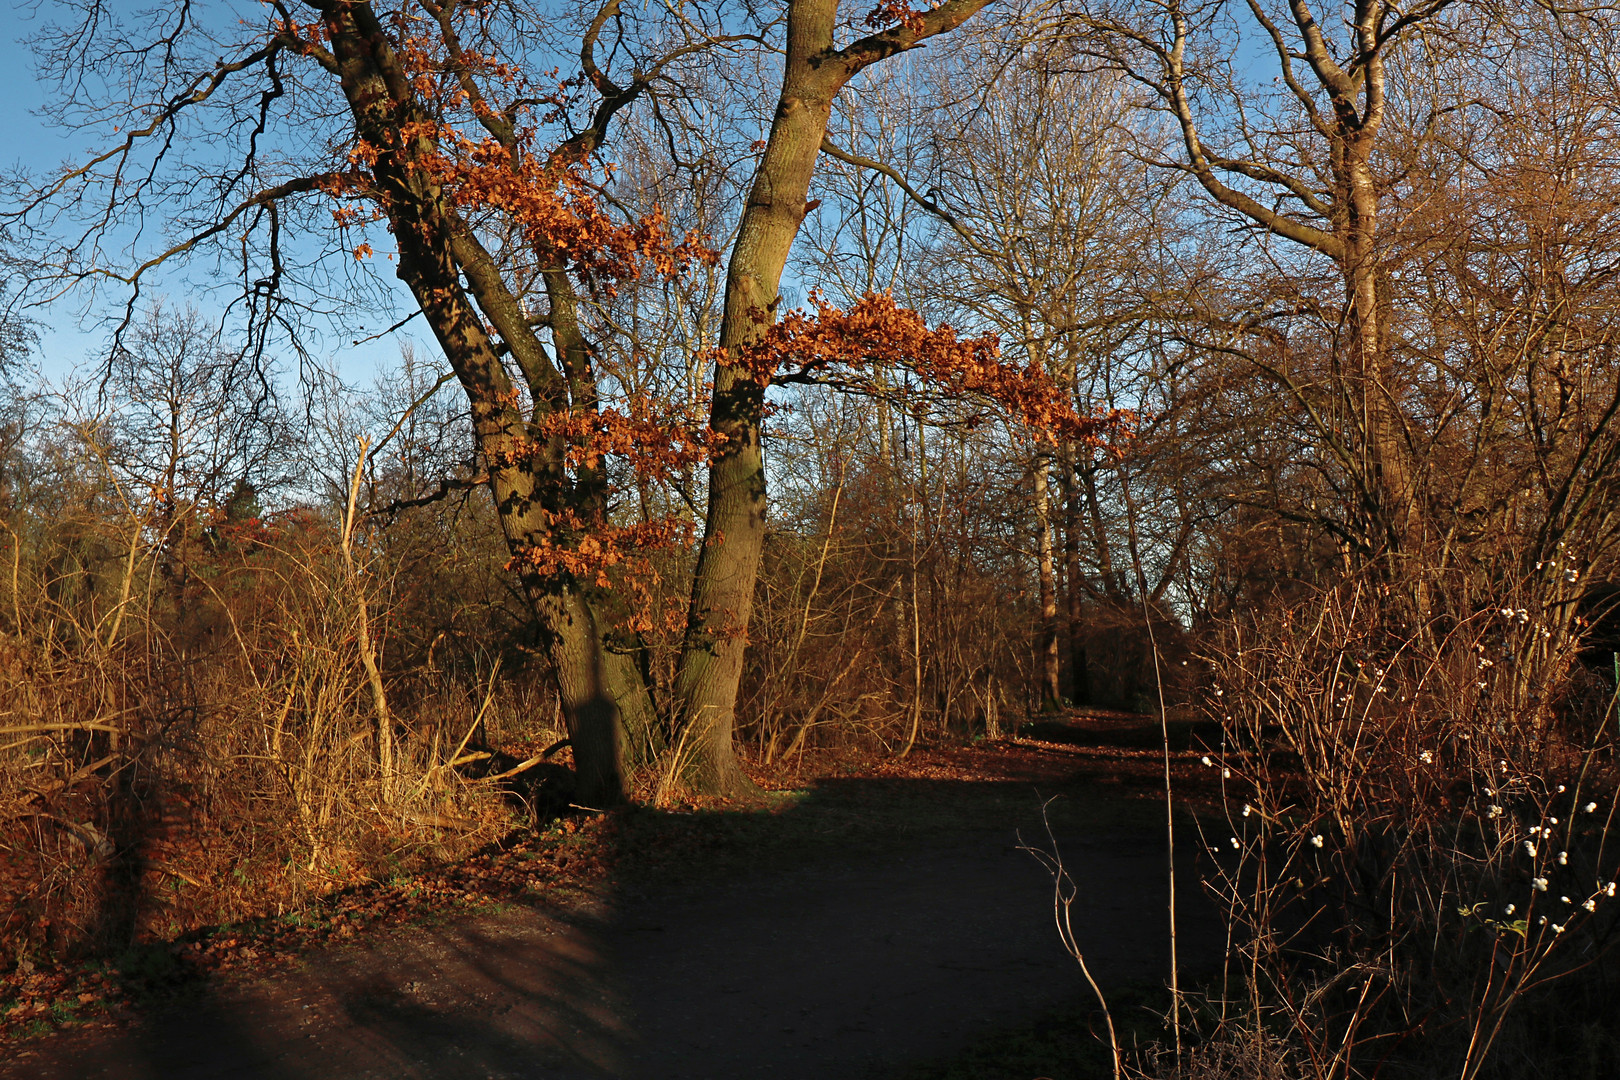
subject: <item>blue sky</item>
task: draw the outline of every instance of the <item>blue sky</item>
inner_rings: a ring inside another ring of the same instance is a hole
[[[23,39],[35,31],[42,17],[49,17],[49,3],[32,6],[7,6],[0,16],[0,158],[0,169],[8,173],[18,168],[34,172],[45,171],[81,157],[91,145],[90,140],[49,123],[38,114],[46,102],[46,93],[35,77],[33,56]],[[43,374],[56,382],[77,366],[93,360],[105,346],[106,332],[79,318],[78,306],[70,302],[32,313],[39,323],[38,365]],[[356,348],[345,348],[320,360],[334,365],[345,380],[356,385],[367,385],[380,368],[393,366],[399,355],[398,338],[390,338]],[[198,299],[178,293],[168,293],[167,302],[184,304]],[[433,355],[437,350],[417,336],[418,355]]]
[[[0,25],[4,26],[3,38],[0,42],[0,97],[5,107],[0,109],[0,146],[4,147],[4,163],[9,166],[19,163],[34,165],[61,160],[72,144],[62,134],[47,127],[34,112],[44,103],[43,94],[34,77],[31,54],[19,39],[32,31],[37,24],[26,7],[8,6],[0,16]]]
[[[46,99],[34,76],[32,57],[20,39],[38,24],[27,7],[9,5],[0,18],[0,102],[0,168],[8,172],[18,167],[33,170],[52,167],[71,156],[75,145],[71,135],[45,123],[37,114]],[[82,333],[66,313],[49,312],[41,318],[41,361],[48,375],[57,376],[82,358],[99,340],[99,335]]]

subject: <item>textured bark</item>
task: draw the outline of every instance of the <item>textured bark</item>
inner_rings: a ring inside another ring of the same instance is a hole
[[[586,601],[572,590],[553,590],[537,598],[536,607],[548,632],[548,653],[554,668],[575,762],[576,786],[575,799],[582,805],[599,809],[623,800],[627,766],[653,757],[647,741],[651,712],[637,712],[635,703],[647,700],[645,685],[632,661],[603,649],[601,627]]]
[[[765,533],[766,489],[760,428],[766,386],[733,368],[721,367],[715,378],[710,426],[727,439],[711,468],[705,526],[675,687],[679,720],[683,724],[681,773],[686,784],[698,790],[724,795],[748,795],[754,788],[738,767],[733,746],[735,711],[756,579]],[[958,26],[989,0],[951,0],[919,17],[917,22],[857,40],[841,50],[834,44],[839,9],[836,0],[789,0],[783,85],[766,146],[741,217],[727,275],[721,345],[730,350],[755,342],[776,316],[779,284],[790,249],[806,214],[809,187],[836,94],[859,70]]]
[[[360,140],[377,150],[374,198],[387,214],[399,247],[397,275],[412,293],[469,401],[476,440],[509,552],[519,557],[550,533],[553,513],[567,508],[588,521],[606,519],[606,482],[600,474],[567,475],[561,443],[546,445],[530,422],[558,410],[598,407],[589,351],[573,317],[576,300],[564,274],[553,274],[546,284],[552,301],[557,362],[554,366],[494,261],[458,216],[426,165],[436,153],[425,108],[369,4],[318,4],[332,45],[326,65],[340,80]],[[545,637],[573,747],[579,798],[596,807],[622,800],[626,767],[657,752],[656,723],[647,687],[629,658],[610,653],[588,598],[572,585],[520,572],[521,582]],[[526,417],[485,320],[518,362],[535,412]],[[597,136],[613,111],[605,105],[593,130]],[[567,147],[567,153],[587,152],[592,145]]]

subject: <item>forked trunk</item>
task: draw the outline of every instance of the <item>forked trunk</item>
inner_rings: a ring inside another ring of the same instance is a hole
[[[601,810],[623,800],[631,770],[652,760],[661,744],[644,681],[630,657],[606,650],[595,615],[585,601],[573,590],[552,590],[538,598],[535,609],[548,633],[548,651],[554,670],[574,758],[576,777],[575,800],[582,806]]]

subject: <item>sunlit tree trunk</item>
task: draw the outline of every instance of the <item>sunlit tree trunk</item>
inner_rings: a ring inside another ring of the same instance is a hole
[[[685,782],[698,790],[725,795],[748,795],[754,787],[738,766],[733,745],[736,706],[754,590],[765,536],[766,486],[761,437],[765,386],[740,369],[722,365],[715,374],[710,427],[725,439],[711,467],[705,525],[674,691],[684,757],[680,771]],[[861,69],[914,46],[922,39],[956,28],[989,0],[952,0],[917,17],[915,22],[863,38],[840,50],[834,44],[839,9],[836,0],[789,0],[782,91],[758,169],[741,216],[728,269],[720,345],[732,351],[757,341],[777,315],[780,281],[790,249],[806,214],[809,188],[837,93]]]
[[[1050,490],[1050,454],[1043,453],[1036,456],[1033,481],[1037,542],[1037,554],[1041,618],[1037,646],[1038,698],[1042,712],[1058,711],[1061,707],[1056,561]]]
[[[1066,459],[1063,470],[1062,490],[1064,499],[1063,540],[1065,591],[1070,697],[1074,705],[1082,706],[1091,704],[1091,694],[1084,610],[1084,588],[1080,558],[1082,523],[1081,497],[1074,462]]]

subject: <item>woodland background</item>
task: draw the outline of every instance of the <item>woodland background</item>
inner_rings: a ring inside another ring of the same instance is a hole
[[[242,18],[166,7],[138,18],[88,2],[49,12],[33,43],[56,121],[100,139],[103,155],[7,179],[0,491],[0,938],[5,966],[107,954],[457,856],[603,789],[565,769],[594,721],[572,693],[546,603],[584,598],[598,655],[635,671],[651,705],[617,794],[663,806],[714,794],[748,802],[685,703],[693,649],[742,658],[722,750],[756,774],[828,748],[901,756],[923,743],[1009,736],[1029,717],[1083,705],[1204,718],[1240,865],[1211,876],[1234,926],[1233,1008],[1175,1011],[1209,1048],[1199,1067],[1239,1075],[1421,1075],[1435,1060],[1464,1075],[1600,1075],[1617,1050],[1601,1004],[1611,971],[1615,543],[1620,534],[1620,40],[1608,9],[1501,4],[1070,2],[858,9],[796,1],[778,6],[263,5]],[[412,280],[413,211],[387,171],[410,147],[369,141],[341,29],[362,14],[402,60],[391,130],[433,144],[411,168],[461,215],[447,286]],[[716,629],[692,591],[722,467],[757,425],[758,557],[745,628]],[[774,285],[736,315],[760,184],[792,152],[804,175]],[[828,97],[825,130],[794,150],[788,105],[814,18],[833,48],[878,50]],[[548,362],[590,369],[552,424],[519,340],[480,286],[475,237]],[[35,335],[69,306],[107,331],[107,347],[64,379],[38,373]],[[432,290],[473,295],[511,391],[483,390]],[[557,485],[552,532],[514,532],[499,469]],[[367,382],[337,378],[335,354],[388,326],[400,358]],[[555,459],[499,457],[488,418],[505,408]],[[754,420],[723,413],[741,356],[753,356]],[[959,354],[982,334],[1000,343],[992,378]],[[888,298],[926,323],[843,318]],[[802,307],[779,340],[762,327]]]

